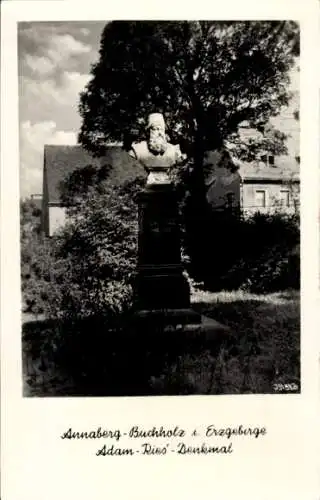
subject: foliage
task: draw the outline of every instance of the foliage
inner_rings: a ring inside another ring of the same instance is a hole
[[[40,358],[41,371],[49,380],[40,390],[46,392],[50,381],[50,395],[110,395],[251,393],[272,392],[274,383],[284,381],[299,381],[299,342],[298,307],[286,304],[267,304],[259,300],[230,302],[205,305],[199,303],[194,307],[231,327],[237,334],[238,341],[230,340],[230,344],[214,355],[206,350],[185,353],[171,332],[164,334],[136,329],[124,321],[131,305],[131,274],[135,266],[137,227],[136,195],[140,188],[140,180],[116,188],[109,185],[106,179],[98,182],[98,189],[94,181],[78,196],[70,177],[66,182],[65,195],[70,202],[68,211],[69,221],[65,228],[48,242],[44,240],[34,248],[35,262],[38,266],[39,288],[47,293],[44,302],[44,311],[51,320],[24,327],[24,347],[34,359]],[[220,273],[220,285],[238,282],[242,288],[257,288],[260,273],[264,289],[289,283],[279,279],[276,269],[280,261],[281,275],[291,276],[284,258],[284,249],[290,251],[299,241],[299,216],[265,216],[258,214],[252,218],[234,223],[230,239],[214,248],[219,248],[220,256],[233,256],[234,262],[250,262],[243,270],[238,264],[228,275]],[[59,388],[61,372],[73,379],[68,387]],[[225,270],[230,261],[217,261],[219,269]],[[93,172],[92,179],[99,179],[99,171]],[[270,255],[264,255],[261,251],[269,248]],[[72,180],[82,183],[77,174]],[[226,234],[226,219],[221,226]],[[212,270],[207,269],[209,277],[214,277]],[[39,387],[34,386],[35,393],[39,396]]]
[[[23,307],[24,311],[36,314],[40,314],[44,312],[44,305],[48,295],[50,279],[48,271],[50,268],[50,246],[46,240],[41,237],[41,210],[35,202],[31,199],[27,199],[20,202],[20,234],[21,256],[21,275],[23,302]]]
[[[168,126],[168,133],[173,141],[190,145],[189,152],[199,166],[204,149],[214,149],[221,146],[226,139],[239,140],[238,127],[245,119],[252,127],[263,130],[270,117],[278,114],[281,106],[287,105],[290,98],[288,90],[288,73],[294,63],[294,57],[299,54],[299,26],[291,21],[256,21],[224,22],[200,21],[172,22],[140,21],[128,22],[118,21],[107,24],[102,35],[99,60],[92,68],[92,78],[81,95],[80,108],[82,123],[79,139],[83,146],[97,155],[103,153],[106,143],[111,140],[128,142],[142,136],[147,114],[154,111],[163,112]]]
[[[261,153],[267,152],[274,156],[278,156],[287,154],[287,147],[284,141],[287,137],[286,134],[278,130],[272,124],[268,124],[265,126],[259,126],[260,130],[247,136],[243,136],[239,131],[230,135],[229,139],[226,143],[230,152],[236,157],[241,160],[248,161],[253,161],[260,157]]]
[[[68,178],[65,183],[63,197],[69,201],[68,221],[64,228],[52,238],[55,261],[54,277],[57,299],[49,312],[50,316],[80,318],[105,313],[111,321],[116,320],[120,312],[124,311],[131,305],[131,279],[135,266],[137,243],[137,208],[135,199],[141,182],[139,178],[122,186],[111,186],[107,181],[107,176],[102,180],[104,174],[97,167],[95,173],[91,167]],[[87,178],[88,172],[94,180],[87,184],[80,181],[79,174]],[[87,186],[78,192],[73,185],[80,182],[80,186]]]
[[[162,112],[166,119],[168,135],[173,143],[180,143],[182,150],[188,155],[188,174],[184,179],[183,187],[188,194],[184,204],[185,227],[189,240],[188,251],[191,261],[199,261],[198,248],[210,248],[211,244],[207,239],[207,229],[211,223],[210,214],[206,205],[203,165],[204,151],[212,149],[229,148],[242,159],[251,159],[262,149],[274,154],[285,152],[284,135],[268,125],[270,118],[278,114],[282,106],[288,105],[291,95],[288,89],[289,74],[299,53],[299,25],[290,21],[183,21],[158,22],[154,21],[115,21],[107,24],[102,34],[98,61],[91,69],[92,77],[80,97],[80,113],[82,120],[79,141],[86,149],[96,155],[102,155],[109,141],[122,141],[128,148],[133,141],[143,138],[146,118],[150,112]],[[245,121],[262,134],[255,139],[244,140],[238,126]]]
[[[20,238],[22,241],[36,234],[40,234],[41,224],[41,210],[36,202],[32,198],[28,198],[20,201]]]
[[[77,169],[69,175],[61,182],[59,187],[61,204],[70,209],[78,209],[77,207],[83,202],[83,198],[88,195],[89,190],[94,189],[98,194],[101,190],[103,193],[104,183],[108,178],[109,173],[111,169],[111,165],[103,165],[98,168],[92,165],[88,165],[80,169]]]
[[[205,249],[200,249],[190,265],[189,272],[199,281],[204,282],[204,287],[210,290],[219,290],[223,289],[232,290],[241,288],[249,291],[262,293],[281,290],[288,288],[300,288],[300,258],[299,253],[300,231],[300,219],[298,214],[290,215],[279,213],[263,214],[257,213],[245,219],[240,219],[230,216],[212,213],[207,232],[212,231],[212,236]],[[184,244],[188,245],[187,239]]]

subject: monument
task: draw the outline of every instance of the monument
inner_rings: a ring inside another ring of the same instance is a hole
[[[142,163],[148,174],[147,183],[147,187],[163,186],[167,186],[171,184],[170,175],[170,171],[173,166],[183,162],[184,156],[181,152],[179,145],[173,145],[167,141],[165,121],[162,114],[158,113],[149,114],[146,130],[147,140],[132,144],[129,154]]]
[[[181,263],[178,204],[176,193],[170,176],[172,167],[182,162],[184,158],[178,145],[173,145],[167,141],[164,117],[159,113],[154,113],[149,116],[146,130],[147,140],[132,145],[129,154],[141,162],[148,174],[145,188],[139,195],[139,230],[137,275],[135,291],[136,306],[139,311],[149,312],[166,311],[166,315],[184,313],[186,309],[190,308],[190,293],[188,281],[184,275]]]
[[[185,158],[180,149],[179,145],[174,145],[167,141],[165,121],[162,114],[158,113],[149,114],[146,130],[146,140],[132,144],[129,154],[140,162],[146,170],[148,175],[145,187],[139,195],[139,229],[137,270],[134,289],[136,317],[145,321],[149,324],[153,322],[165,326],[182,327],[179,329],[185,332],[189,330],[207,335],[210,329],[215,334],[219,331],[225,332],[227,328],[215,321],[204,317],[192,310],[190,302],[190,288],[181,261],[179,213],[177,196],[171,176],[173,167],[183,163]]]

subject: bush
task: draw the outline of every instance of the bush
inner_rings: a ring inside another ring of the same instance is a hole
[[[140,178],[121,186],[113,187],[108,184],[107,177],[108,169],[103,166],[103,172],[89,170],[91,182],[80,182],[79,175],[72,179],[68,178],[62,187],[64,197],[67,201],[68,223],[50,239],[44,237],[39,230],[39,220],[30,220],[32,214],[29,205],[22,205],[21,236],[21,268],[24,311],[36,314],[44,313],[47,318],[78,319],[95,315],[107,315],[111,323],[118,319],[119,313],[128,310],[131,304],[131,275],[134,270],[137,250],[137,208],[135,198],[142,182]],[[76,190],[75,183],[80,185],[81,189]],[[88,177],[88,170],[84,169],[84,175]]]
[[[276,213],[272,215],[257,213],[247,219],[242,219],[222,214],[212,213],[207,222],[208,227],[205,247],[192,262],[189,269],[190,275],[203,282],[205,288],[214,291],[224,289],[228,290],[243,289],[257,293],[262,293],[283,290],[289,288],[300,288],[300,260],[299,255],[300,225],[299,216]]]
[[[148,353],[140,331],[136,332],[126,330],[126,319],[130,317],[132,302],[132,279],[136,264],[138,227],[138,214],[136,197],[144,180],[139,178],[122,186],[110,186],[108,182],[108,168],[100,175],[90,168],[85,174],[92,180],[88,183],[80,182],[79,175],[73,180],[67,179],[64,194],[68,209],[68,222],[62,230],[49,240],[40,236],[29,221],[23,225],[22,238],[22,271],[24,300],[28,311],[36,313],[43,312],[47,319],[52,321],[42,336],[35,334],[30,343],[39,346],[40,353],[71,371],[73,378],[88,379],[96,374],[95,380],[107,380],[111,371],[114,375],[110,385],[127,384],[127,380],[121,381],[123,365],[127,368],[126,373],[136,372],[136,384],[145,377],[146,366],[152,367],[152,375],[156,377],[154,370],[166,353],[160,354],[159,347],[150,347],[151,357]],[[207,245],[194,244],[197,254],[188,255],[188,240],[192,235],[184,230],[184,262],[188,264],[192,287],[201,281],[206,289],[232,289],[241,288],[249,291],[262,292],[299,287],[299,220],[297,216],[286,216],[278,214],[271,216],[257,214],[246,220],[240,220],[228,214],[207,213],[204,220],[207,232]],[[174,371],[168,376],[175,385],[180,383]],[[183,391],[188,392],[193,381],[187,380]],[[79,183],[81,187],[79,192],[73,182]],[[158,385],[166,382],[153,380]],[[147,330],[146,339],[152,337]],[[167,343],[163,343],[165,352]]]
[[[90,316],[107,315],[110,321],[117,320],[119,314],[126,311],[130,308],[132,296],[131,283],[132,274],[135,269],[137,246],[138,223],[135,196],[139,188],[139,180],[120,187],[111,187],[106,182],[102,191],[100,183],[98,192],[94,186],[89,188],[85,196],[74,206],[69,209],[69,221],[63,229],[52,238],[55,259],[54,282],[56,300],[50,303],[46,312],[51,317],[75,318],[79,319]]]
[[[23,298],[23,312],[31,313],[37,315],[43,313],[50,289],[50,283],[51,279],[50,272],[52,262],[51,257],[51,249],[50,242],[41,235],[41,211],[33,201],[28,199],[21,202],[20,207],[20,234],[21,256],[21,286]]]
[[[97,185],[93,182],[79,193],[68,180],[69,194],[68,223],[49,240],[42,238],[28,242],[28,251],[25,255],[26,265],[25,274],[29,273],[32,278],[24,279],[23,294],[30,312],[42,311],[50,324],[44,335],[35,334],[28,342],[46,359],[53,361],[83,384],[85,378],[104,373],[106,358],[110,369],[113,362],[113,354],[119,348],[113,347],[114,337],[119,338],[131,311],[132,301],[132,291],[131,282],[136,262],[138,226],[136,195],[140,188],[141,179],[116,187],[109,186],[106,180],[98,179]],[[76,202],[72,203],[73,193],[76,197]]]

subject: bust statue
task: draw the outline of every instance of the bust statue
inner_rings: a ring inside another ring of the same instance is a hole
[[[146,140],[132,145],[129,154],[141,162],[148,174],[147,182],[147,186],[171,184],[169,175],[171,168],[184,160],[184,156],[181,152],[179,145],[173,145],[168,142],[166,136],[166,128],[164,118],[161,113],[154,113],[149,115],[146,130]]]

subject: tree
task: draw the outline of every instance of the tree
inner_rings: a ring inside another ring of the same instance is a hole
[[[143,132],[146,115],[153,111],[163,112],[166,118],[169,135],[174,142],[186,143],[200,175],[203,152],[206,148],[220,148],[226,139],[237,136],[239,124],[245,120],[262,131],[271,116],[278,114],[281,106],[288,104],[290,97],[288,90],[288,73],[294,63],[294,58],[299,52],[299,28],[294,22],[262,21],[224,22],[111,22],[105,28],[101,38],[100,59],[92,68],[92,78],[80,98],[80,111],[82,123],[79,139],[85,148],[96,154],[101,154],[109,140],[126,140],[128,136],[139,137]]]
[[[225,143],[226,147],[232,155],[241,160],[248,161],[254,161],[262,155],[268,153],[274,156],[277,156],[287,154],[287,147],[284,141],[287,137],[286,134],[278,130],[272,124],[267,124],[262,128],[255,130],[249,129],[249,134],[243,135],[239,130],[235,133],[231,134],[229,138]]]
[[[22,240],[27,237],[31,234],[40,234],[41,224],[41,210],[34,200],[30,198],[25,199],[20,201],[20,239]]]
[[[23,307],[24,311],[35,314],[43,313],[50,288],[50,272],[51,252],[50,245],[47,240],[41,233],[41,210],[35,202],[31,199],[20,200],[20,233],[21,255],[21,279],[22,283]]]
[[[269,118],[278,114],[282,106],[288,105],[291,95],[288,89],[289,73],[299,53],[299,26],[291,21],[260,21],[220,22],[203,21],[181,22],[110,22],[104,29],[101,40],[99,61],[92,67],[92,78],[81,95],[79,109],[82,120],[79,142],[94,155],[102,155],[108,141],[122,141],[127,145],[143,136],[146,116],[151,112],[163,112],[171,141],[180,144],[189,157],[188,174],[183,178],[189,195],[185,207],[185,218],[188,252],[192,262],[199,262],[203,273],[206,269],[206,261],[212,261],[212,247],[207,240],[212,238],[212,219],[206,202],[203,163],[204,151],[210,149],[217,149],[232,144],[241,158],[249,158],[261,148],[282,151],[284,135],[268,126]],[[239,125],[244,121],[261,132],[261,138],[250,142],[242,149]]]

